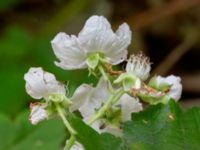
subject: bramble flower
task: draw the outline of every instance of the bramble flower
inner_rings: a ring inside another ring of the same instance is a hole
[[[126,72],[129,73],[130,73],[136,76],[142,80],[144,81],[145,80],[149,77],[149,74],[151,69],[151,65],[148,57],[145,56],[141,53],[136,55],[131,55],[126,66]]]
[[[33,125],[35,125],[39,123],[39,122],[43,120],[48,119],[48,115],[49,117],[47,110],[46,111],[47,104],[45,103],[33,103],[30,105],[31,111],[29,118],[29,119]]]
[[[88,85],[84,84],[79,87],[75,92],[72,98],[71,97],[72,104],[70,107],[71,111],[79,110],[83,118],[83,119],[86,123],[90,120],[92,116],[94,116],[96,112],[103,104],[109,97],[111,93],[110,93],[108,85],[106,81],[102,78],[101,78],[96,88],[94,88]],[[137,112],[141,110],[142,110],[142,106],[140,102],[127,94],[124,94],[114,106],[116,109],[120,109],[121,113],[120,114],[120,122],[124,122],[131,119],[131,113],[133,112]],[[93,127],[97,132],[101,133],[104,132],[108,132],[117,136],[121,135],[121,129],[118,127],[109,123],[103,119],[101,119],[96,121],[90,126]],[[104,126],[102,129],[102,125]]]
[[[94,88],[91,86],[86,84],[82,84],[82,85],[78,87],[74,93],[74,95],[70,98],[72,102],[72,104],[70,107],[70,109],[72,112],[76,110],[79,110],[81,114],[84,118],[88,118],[86,120],[92,117],[95,113],[96,109],[100,108],[105,101],[106,101],[109,96],[109,92],[107,91],[108,87],[107,83],[101,78],[96,88]]]
[[[26,90],[29,95],[34,98],[37,99],[45,98],[47,101],[51,95],[64,95],[65,93],[65,88],[63,84],[56,80],[55,76],[53,74],[46,72],[40,67],[34,68],[36,67],[31,67],[28,72],[24,75],[24,78],[26,82]]]
[[[99,61],[104,61],[111,64],[115,65],[120,63],[127,58],[127,48],[131,41],[132,34],[130,30],[128,25],[125,23],[119,26],[118,30],[114,33],[109,22],[102,16],[91,16],[86,22],[83,28],[77,36],[73,35],[68,35],[62,32],[57,34],[55,38],[51,42],[53,50],[56,56],[60,62],[55,62],[56,65],[62,68],[67,70],[76,69],[87,68],[88,66],[94,69],[98,65]]]
[[[165,77],[167,78],[159,76],[155,77],[154,81],[155,80],[156,87],[159,91],[159,89],[164,89],[165,87],[169,89],[166,92],[166,94],[171,98],[176,99],[174,100],[179,100],[181,96],[182,92],[182,84],[179,82],[181,82],[181,78],[173,75],[169,75],[171,76]]]

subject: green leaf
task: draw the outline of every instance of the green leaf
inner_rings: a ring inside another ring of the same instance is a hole
[[[33,150],[39,150],[60,149],[61,147],[61,143],[64,141],[65,133],[63,129],[63,126],[61,122],[55,120],[52,120],[44,122],[42,124],[37,127],[37,129],[36,129],[31,132],[28,132],[31,134],[29,134],[22,140],[11,148],[11,150],[28,150],[26,149]]]
[[[13,126],[12,122],[6,115],[0,114],[0,150],[2,150],[7,146],[13,142],[15,140],[16,130],[17,129],[13,128]]]
[[[0,89],[0,95],[1,99],[0,104],[0,112],[6,113],[13,116],[16,115],[25,104],[27,101],[26,99],[25,86],[23,78],[24,74],[23,68],[21,65],[21,68],[18,68],[18,66],[13,66],[6,68],[2,68],[0,76],[0,80],[1,84]]]
[[[124,144],[123,143],[121,139],[114,136],[110,134],[101,134],[101,135],[97,133],[97,132],[87,125],[80,119],[74,116],[71,116],[70,118],[70,122],[75,130],[77,131],[76,138],[85,148],[87,150],[125,150]]]
[[[4,36],[0,38],[0,49],[1,49],[0,53],[2,57],[3,60],[7,60],[14,61],[18,60],[23,57],[27,55],[28,54],[30,50],[29,50],[32,45],[32,38],[30,34],[25,30],[19,26],[11,26],[9,27],[8,27],[3,35]]]
[[[179,106],[175,101],[171,100],[167,105],[160,104],[155,106],[151,106],[143,111],[139,113],[132,115],[132,121],[127,122],[123,127],[124,131],[124,138],[128,145],[130,149],[135,150],[161,150],[159,149],[166,150],[184,150],[182,149],[189,150],[199,150],[200,146],[200,108],[192,108],[185,112],[182,111]]]
[[[31,125],[28,119],[29,112],[27,111],[20,114],[15,121],[11,121],[7,116],[0,114],[0,150],[47,150],[51,149],[55,150],[60,149],[62,148],[62,144],[64,143],[66,135],[64,126],[61,120],[53,119],[48,121],[44,121],[35,126]]]

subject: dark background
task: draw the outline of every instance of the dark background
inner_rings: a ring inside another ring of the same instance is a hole
[[[180,101],[184,107],[188,107],[196,105],[200,105],[200,28],[200,0],[70,0],[0,0],[0,95],[0,141],[5,140],[7,137],[9,142],[0,147],[0,149],[26,149],[26,146],[32,145],[32,149],[45,149],[45,141],[41,147],[41,141],[35,141],[37,147],[34,147],[34,139],[38,139],[30,133],[39,128],[43,128],[48,129],[45,123],[36,127],[32,127],[28,121],[28,110],[29,104],[32,100],[25,92],[23,76],[31,66],[41,66],[47,71],[54,73],[60,81],[69,81],[69,85],[70,91],[83,82],[92,82],[87,74],[87,70],[71,71],[65,71],[55,66],[54,61],[56,60],[51,47],[50,42],[59,31],[63,31],[69,34],[77,34],[83,26],[85,21],[92,15],[102,15],[108,18],[115,30],[122,22],[127,22],[130,26],[133,33],[133,38],[132,43],[129,49],[130,54],[142,51],[151,58],[152,66],[152,75],[168,75],[173,74],[181,76],[183,85],[183,95]],[[57,149],[64,140],[65,137],[61,136],[56,147],[51,149]],[[9,131],[9,136],[5,136],[3,133],[7,134]],[[11,131],[14,127],[17,131]],[[42,137],[40,133],[37,137]],[[58,134],[57,132],[52,135]],[[51,130],[51,124],[49,128]]]

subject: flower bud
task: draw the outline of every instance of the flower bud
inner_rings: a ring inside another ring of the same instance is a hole
[[[31,111],[31,115],[30,113],[29,119],[33,125],[35,125],[39,123],[39,122],[43,120],[48,119],[48,115],[49,117],[47,110],[45,109],[47,106],[47,104],[45,103],[33,103],[30,105]]]
[[[181,82],[181,78],[173,75],[171,75],[165,78],[160,76],[155,77],[150,81],[149,85],[154,88],[160,91],[164,92],[171,98],[176,99],[174,100],[179,100],[181,96],[182,90],[182,86],[180,82]]]

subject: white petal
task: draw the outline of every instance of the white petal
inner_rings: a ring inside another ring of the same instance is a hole
[[[65,89],[63,84],[57,81],[54,75],[50,73],[46,72],[40,67],[36,68],[32,67],[33,68],[30,68],[28,72],[24,75],[24,78],[26,82],[26,90],[28,94],[32,97],[36,99],[45,98],[47,99],[51,94],[65,94]]]
[[[93,116],[95,114],[96,110],[97,109],[101,107],[103,103],[107,100],[109,96],[108,85],[106,81],[102,78],[101,78],[98,83],[95,89],[94,87],[89,94],[88,101],[81,106],[79,110],[84,118],[89,118]]]
[[[134,112],[138,112],[142,110],[143,108],[142,109],[142,104],[140,103],[138,99],[132,97],[127,94],[124,94],[119,101],[119,102],[121,105],[122,117],[122,121],[124,122],[130,120],[131,120],[131,114]]]
[[[111,60],[110,61],[111,64],[118,64],[127,59],[127,55],[128,53],[127,49],[131,42],[132,34],[131,30],[130,30],[128,25],[125,23],[123,23],[123,24],[119,26],[118,30],[116,32],[115,40],[113,44],[112,42],[112,46],[111,48],[107,50],[106,55],[108,58],[109,56]]]
[[[70,107],[70,111],[72,112],[79,109],[82,106],[86,103],[88,102],[89,98],[92,88],[91,86],[86,84],[83,84],[77,88],[74,93],[72,97],[70,98],[72,102],[72,105]]]
[[[86,64],[85,59],[86,61],[86,56],[80,45],[78,40],[77,37],[73,36],[70,37],[70,36],[66,34],[61,32],[62,33],[58,33],[52,41],[51,40],[52,47],[56,56],[60,61],[59,63],[57,62],[56,61],[56,65],[64,69],[75,69],[86,68]]]
[[[157,84],[166,83],[171,85],[170,92],[169,90],[168,95],[172,98],[176,100],[179,100],[181,98],[182,90],[181,78],[173,75],[171,75],[165,78],[160,76],[159,76],[155,79],[157,79]]]
[[[101,52],[103,53],[108,50],[108,48],[112,46],[112,44],[115,39],[115,35],[112,30],[111,27],[110,23],[107,20],[107,19],[102,16],[92,16],[87,20],[85,25],[81,31],[78,36],[80,43],[81,41],[82,46],[87,53],[96,52]]]
[[[80,143],[76,141],[72,147],[71,146],[70,150],[84,150],[83,145],[82,147],[82,143],[81,145]],[[66,143],[70,142],[68,141],[67,139]]]
[[[124,23],[119,28],[115,34],[113,31],[110,24],[107,20],[107,19],[102,16],[91,16],[93,17],[89,18],[81,32],[79,34],[79,40],[83,47],[87,53],[96,52],[103,53],[105,56],[108,62],[112,64],[118,64],[123,61],[127,58],[127,48],[131,41],[131,32],[128,25]]]
[[[90,103],[92,103],[95,108],[99,108],[102,104],[103,103],[109,98],[110,93],[108,89],[108,85],[107,81],[105,81],[103,77],[101,78],[100,79],[96,87],[93,91],[90,98]]]
[[[121,129],[117,127],[114,127],[110,125],[108,125],[100,132],[102,133],[107,132],[105,133],[109,133],[116,136],[117,137],[121,137],[123,134]]]
[[[46,110],[44,109],[48,106],[46,104],[38,103],[33,103],[35,104],[31,104],[31,113],[29,119],[33,125],[35,125],[41,121],[47,119],[48,119],[48,114]]]
[[[105,17],[101,16],[93,15],[95,16],[91,16],[86,22],[83,28],[79,34],[79,36],[81,36],[87,34],[88,34],[88,32],[95,30],[109,30],[111,29],[111,25],[110,24]]]
[[[128,51],[126,49],[121,51],[118,51],[114,52],[115,50],[114,48],[113,51],[111,49],[112,52],[107,53],[106,55],[107,57],[106,58],[110,64],[115,65],[119,64],[125,60],[127,59]],[[112,53],[113,52],[113,55]]]

